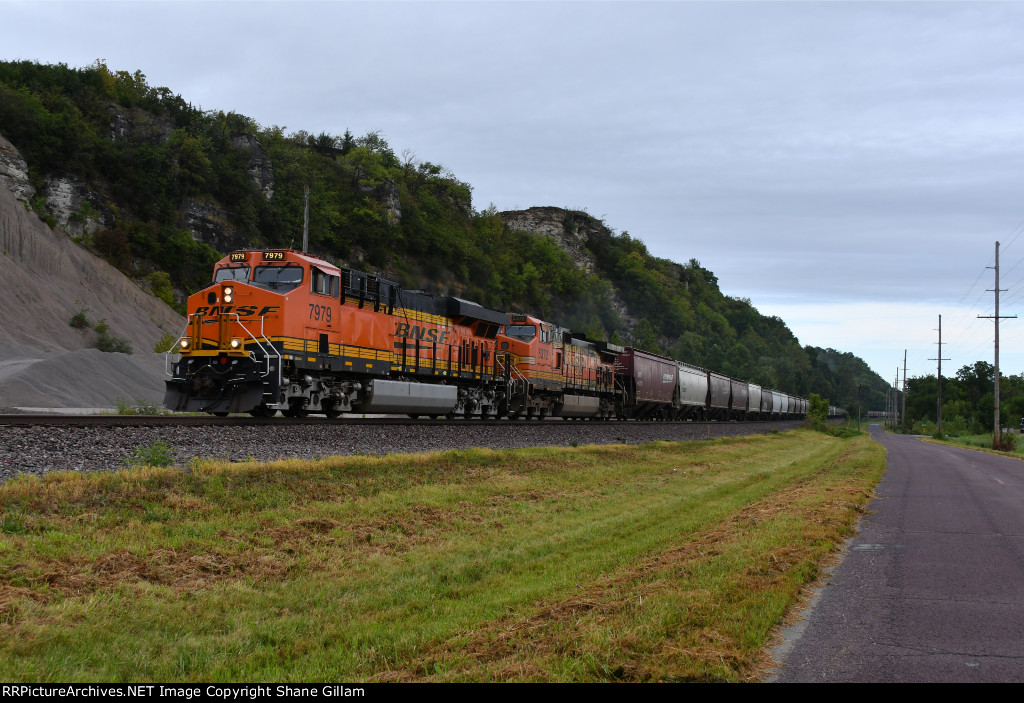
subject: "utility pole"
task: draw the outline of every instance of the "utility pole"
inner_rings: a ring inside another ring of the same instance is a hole
[[[892,430],[895,431],[899,414],[898,410],[899,406],[898,402],[899,400],[898,396],[899,382],[899,367],[897,367],[896,374],[893,386],[893,407]]]
[[[905,434],[906,412],[906,368],[907,350],[905,349],[903,369],[902,403],[901,418],[901,434]]]
[[[995,266],[987,268],[995,268],[995,288],[989,292],[994,292],[995,298],[995,309],[994,316],[977,316],[983,319],[994,319],[995,328],[994,351],[994,418],[993,449],[999,449],[1001,442],[1000,404],[999,389],[999,320],[1015,318],[1018,316],[999,316],[999,251],[1000,243],[996,240],[995,247]]]
[[[942,400],[941,389],[942,385],[941,364],[941,360],[951,360],[941,357],[942,338],[941,331],[941,315],[938,316],[938,358],[929,360],[937,360],[938,364],[937,379],[937,428],[936,433],[940,439],[942,435],[941,428],[941,420]]]
[[[861,427],[861,384],[857,384],[857,389],[858,414],[858,432],[860,431]]]
[[[308,250],[308,233],[309,211],[309,187],[307,184],[304,188],[304,212],[303,239],[302,252],[305,254]]]
[[[883,427],[887,427],[889,419],[890,395],[890,390],[887,386],[886,395],[886,403],[883,421]]]
[[[886,394],[886,403],[883,422],[883,427],[888,427],[889,420],[890,402],[890,397],[891,389],[887,387]]]
[[[891,384],[887,391],[886,425],[891,429],[893,424],[893,387]]]

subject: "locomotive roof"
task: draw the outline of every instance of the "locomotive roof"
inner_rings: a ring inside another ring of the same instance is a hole
[[[474,302],[454,297],[433,295],[421,290],[402,290],[400,294],[401,305],[408,309],[448,317],[465,317],[503,325],[508,325],[508,314],[493,310]]]

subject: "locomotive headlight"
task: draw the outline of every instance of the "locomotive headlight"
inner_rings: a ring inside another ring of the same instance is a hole
[[[224,297],[223,299],[225,303],[232,303],[233,299],[233,295],[229,293],[225,293]]]
[[[179,340],[179,345],[182,350],[187,350],[190,346],[190,341],[187,339],[183,338]]]
[[[223,303],[231,303],[233,300],[233,286],[225,286],[223,290]]]
[[[229,296],[233,294],[233,287],[231,286],[226,286],[224,289],[224,295]]]
[[[232,338],[229,344],[231,349],[236,350],[241,347],[241,340],[237,338]]]

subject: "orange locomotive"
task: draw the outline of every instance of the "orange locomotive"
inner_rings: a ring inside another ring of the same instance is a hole
[[[165,404],[169,409],[224,414],[244,411],[260,417],[282,412],[291,417],[317,412],[333,418],[344,412],[426,415],[498,416],[507,412],[508,356],[496,354],[496,337],[509,316],[457,298],[433,296],[417,291],[403,291],[396,282],[332,265],[327,261],[292,250],[236,251],[216,264],[212,285],[188,297],[187,329],[179,341],[177,361],[166,384]]]
[[[545,416],[609,418],[622,415],[622,409],[615,406],[617,398],[614,365],[615,357],[624,350],[613,344],[591,341],[580,335],[527,315],[511,314],[509,323],[498,337],[498,352],[510,354],[508,377],[508,412],[513,417],[523,416],[541,418]]]

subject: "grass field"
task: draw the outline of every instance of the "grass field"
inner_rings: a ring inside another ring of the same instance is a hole
[[[785,611],[850,531],[884,469],[884,452],[865,436],[841,439],[804,431],[700,442],[338,458],[258,464],[195,463],[188,474],[174,469],[138,468],[116,473],[17,479],[0,488],[0,681],[600,681],[755,680],[764,669],[766,643]]]

